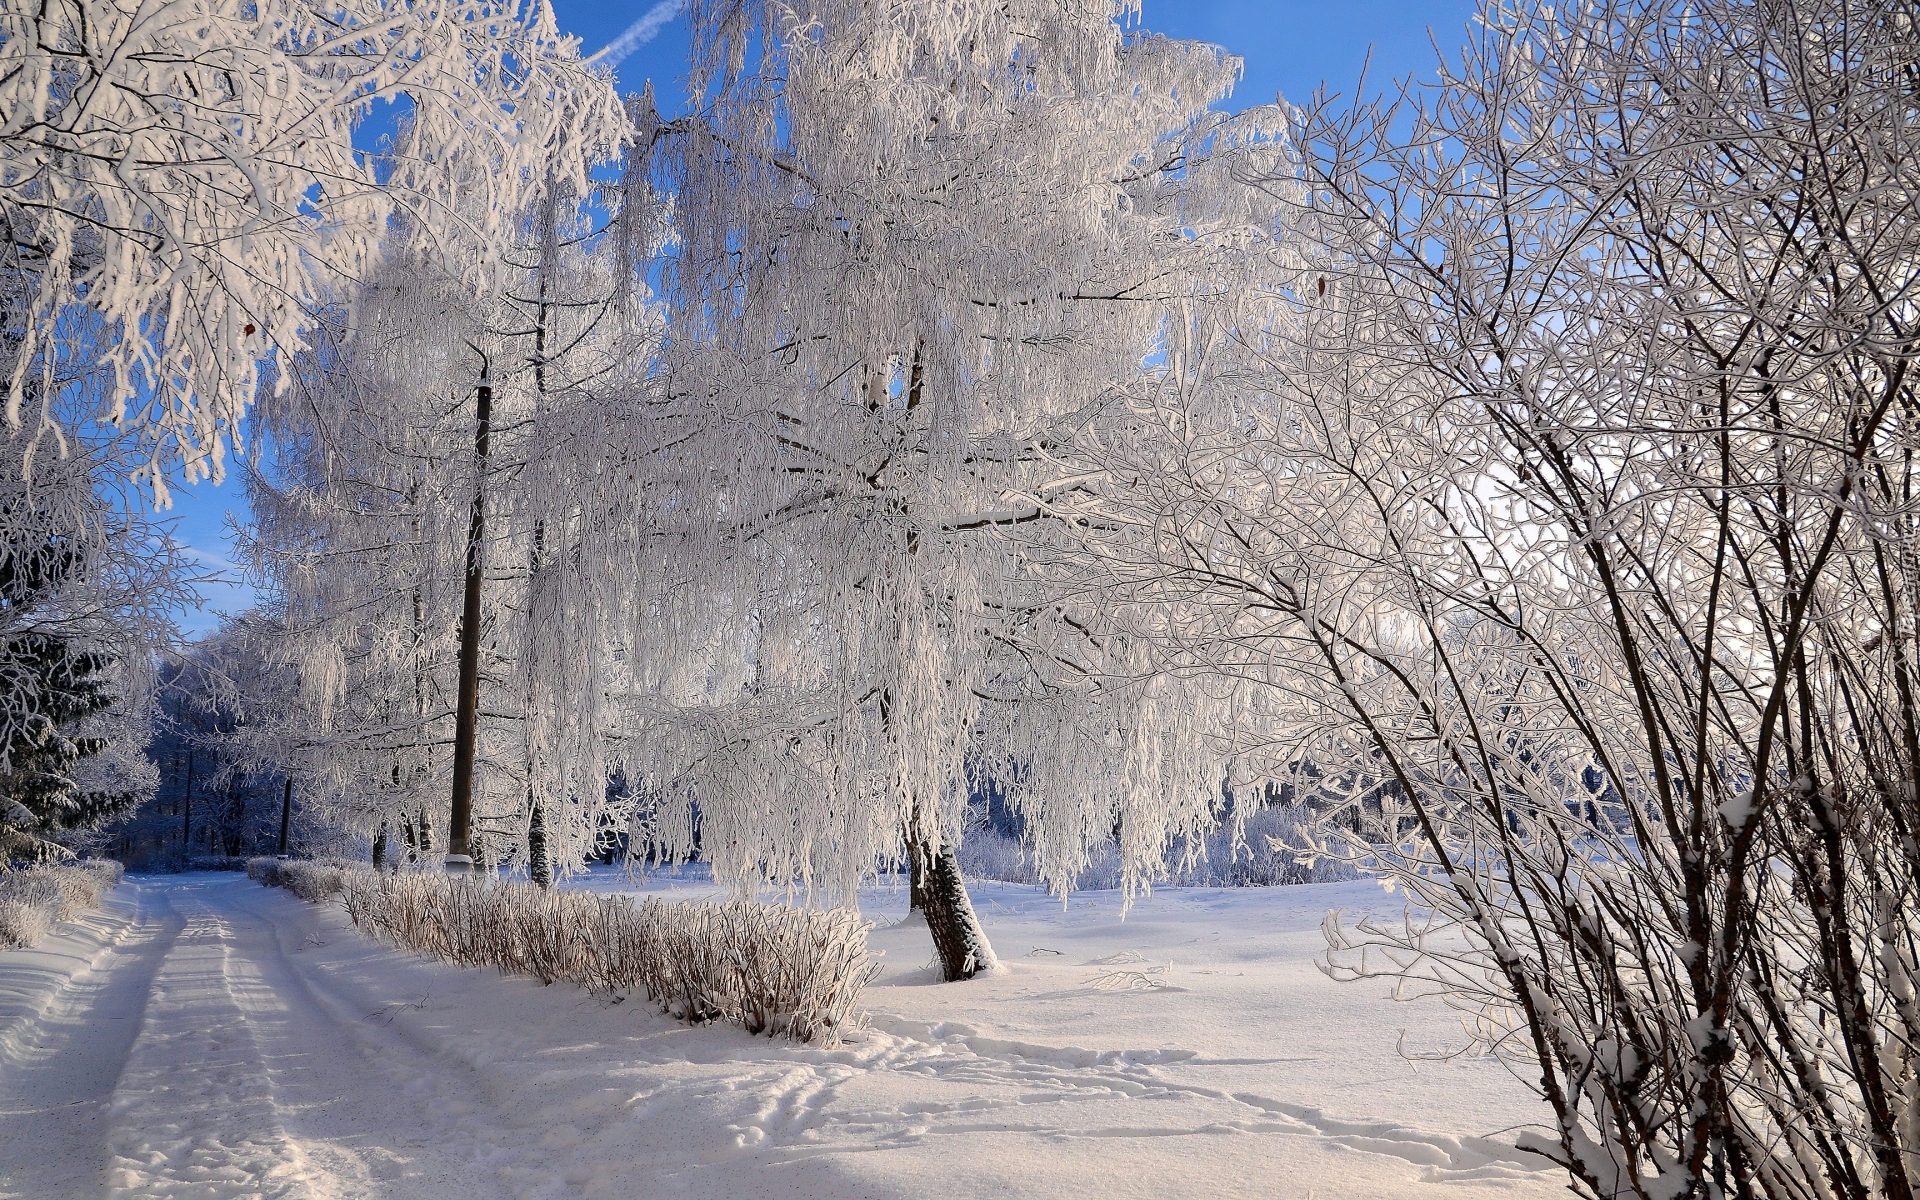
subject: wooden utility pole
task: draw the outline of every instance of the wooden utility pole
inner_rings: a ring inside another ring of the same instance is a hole
[[[451,873],[471,872],[470,828],[479,700],[478,657],[479,652],[485,513],[484,502],[492,393],[488,359],[481,353],[482,369],[477,392],[475,445],[476,469],[465,564],[466,568],[458,665],[459,670],[450,821],[445,868]]]
[[[284,780],[283,791],[283,803],[277,847],[277,854],[284,856],[288,851],[288,842],[292,793],[293,787],[291,777],[289,776]]]

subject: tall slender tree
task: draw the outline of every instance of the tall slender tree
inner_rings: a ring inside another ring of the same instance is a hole
[[[329,353],[305,358],[290,401],[263,405],[264,425],[279,452],[277,474],[251,480],[261,523],[247,550],[281,609],[249,623],[249,635],[300,681],[274,728],[256,733],[262,755],[287,742],[293,724],[308,810],[376,840],[394,830],[412,854],[576,869],[625,818],[609,809],[605,674],[618,628],[601,582],[621,569],[618,545],[634,530],[627,422],[603,403],[646,372],[645,291],[608,268],[618,234],[592,225],[576,194],[554,191],[518,224],[495,291],[476,299],[431,242],[403,242],[357,296]]]

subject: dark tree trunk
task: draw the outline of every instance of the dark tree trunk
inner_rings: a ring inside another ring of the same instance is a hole
[[[449,871],[466,871],[472,868],[470,830],[479,701],[478,665],[481,615],[481,596],[485,526],[485,475],[487,466],[491,399],[490,373],[485,358],[477,391],[475,447],[476,471],[466,550],[462,620],[460,628],[459,667],[451,804],[446,866]]]
[[[968,979],[998,963],[973,910],[966,891],[954,847],[943,844],[936,849],[917,838],[920,812],[917,802],[913,805],[905,831],[910,867],[910,906],[925,914],[946,982]],[[892,737],[891,694],[883,690],[879,699],[879,712],[883,726]],[[910,535],[909,551],[916,550]]]
[[[540,765],[534,753],[533,726],[534,693],[530,672],[525,715],[528,824],[527,837],[529,875],[533,883],[544,889],[552,887],[553,876],[544,820],[544,811],[536,793],[535,774]],[[529,592],[537,595],[540,586],[544,543],[544,520],[536,520],[533,533],[533,542],[530,553]],[[542,304],[536,363],[544,363],[544,340],[546,307]],[[536,365],[536,374],[544,391],[543,365]],[[543,273],[541,285],[544,296],[545,278]]]
[[[539,804],[529,788],[528,801],[530,807],[528,831],[528,868],[531,881],[543,888],[551,888],[553,877],[544,822],[543,806]]]
[[[909,868],[910,912],[925,912],[926,861],[925,847],[910,827],[906,834],[906,845]]]
[[[953,846],[943,846],[928,858],[924,890],[924,910],[945,980],[951,982],[970,978],[997,965],[997,960],[972,908]]]
[[[388,823],[383,819],[378,827],[372,846],[372,864],[375,870],[384,870],[386,866],[388,847]]]
[[[229,857],[238,856],[244,831],[246,808],[246,795],[238,791],[229,791],[220,837],[223,853]]]
[[[277,854],[284,855],[288,853],[288,843],[293,783],[290,776],[285,779],[283,787],[283,802],[277,846]]]
[[[190,750],[187,755],[187,769],[182,811],[183,815],[182,841],[183,853],[191,853],[191,804],[193,784],[194,758]]]

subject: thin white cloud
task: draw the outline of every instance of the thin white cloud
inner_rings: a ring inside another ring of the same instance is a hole
[[[661,30],[685,9],[686,0],[661,0],[588,61],[613,66],[654,38]]]
[[[204,567],[217,571],[239,571],[238,565],[225,555],[183,542],[180,547],[183,552]]]
[[[183,542],[179,548],[203,574],[190,585],[198,600],[176,611],[174,615],[184,636],[190,640],[198,640],[218,631],[223,615],[239,613],[254,606],[259,600],[259,593],[243,579],[240,566],[221,553]]]

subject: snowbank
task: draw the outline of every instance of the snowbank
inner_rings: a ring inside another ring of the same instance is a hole
[[[103,896],[121,881],[123,869],[119,863],[108,860],[89,860],[73,865],[41,865],[0,873],[0,948],[34,947],[55,925],[99,906]]]
[[[1541,1102],[1495,1060],[1446,1053],[1464,1038],[1455,1013],[1436,1001],[1394,1002],[1383,987],[1336,983],[1317,970],[1327,909],[1390,920],[1404,902],[1372,885],[1351,883],[1268,889],[1158,889],[1122,918],[1118,893],[1076,893],[1067,905],[1032,888],[978,883],[973,899],[1010,972],[961,984],[938,984],[924,924],[905,919],[905,889],[872,888],[860,897],[887,971],[862,994],[873,1018],[833,1048],[675,1021],[615,997],[436,962],[355,932],[340,905],[310,905],[226,873],[138,877],[36,947],[0,957],[0,1197],[353,1197],[357,1200],[632,1200],[778,1200],[1031,1197],[1065,1200],[1540,1200],[1566,1195],[1567,1175],[1512,1145],[1517,1129],[1547,1116]],[[717,894],[705,872],[658,873],[640,882],[600,869],[579,884],[684,902]]]

